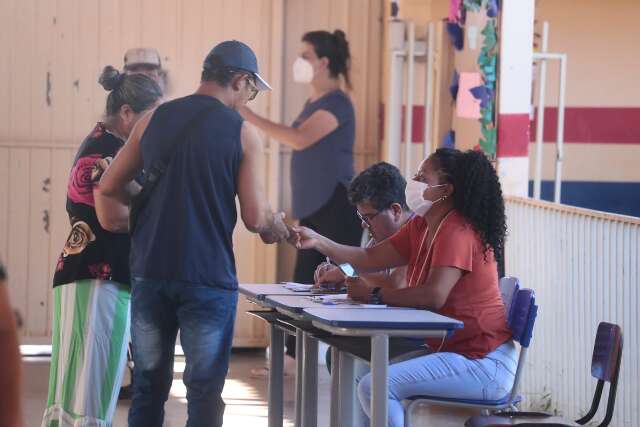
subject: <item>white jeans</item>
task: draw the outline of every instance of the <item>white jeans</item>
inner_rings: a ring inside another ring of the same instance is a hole
[[[388,367],[388,386],[389,394],[388,405],[389,427],[404,427],[404,409],[401,403],[403,399],[413,396],[422,395],[468,399],[497,400],[503,398],[510,392],[513,385],[517,364],[517,351],[513,342],[509,341],[481,359],[469,359],[457,353],[435,353],[393,364]],[[371,374],[367,373],[358,381],[358,395],[364,412],[370,417],[371,381]]]

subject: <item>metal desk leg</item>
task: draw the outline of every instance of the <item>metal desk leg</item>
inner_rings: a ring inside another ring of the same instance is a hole
[[[268,409],[268,427],[282,427],[283,423],[283,382],[284,332],[271,323],[271,334],[269,370]]]
[[[355,386],[354,365],[355,359],[347,353],[341,351],[339,360],[340,368],[340,389],[339,393],[340,405],[340,417],[343,426],[350,427],[353,425],[353,420],[354,406],[357,402],[356,390]]]
[[[304,332],[300,329],[296,329],[296,349],[295,353],[296,357],[296,366],[295,389],[295,410],[294,427],[300,427],[304,424],[302,422],[303,394],[302,392],[303,388],[304,366],[303,364],[304,356],[303,338]]]
[[[386,427],[388,418],[388,382],[387,378],[388,360],[388,335],[375,335],[371,337],[371,363],[372,385],[371,412],[371,423],[372,427]]]
[[[303,336],[304,350],[304,358],[303,362],[304,366],[303,384],[302,399],[303,397],[302,410],[302,427],[317,427],[317,399],[318,361],[318,341],[309,334],[304,332]]]
[[[370,372],[370,368],[368,364],[358,359],[354,359],[354,377],[353,379],[355,387],[355,396],[354,405],[353,420],[352,427],[369,427],[369,419],[366,414],[358,397],[357,392],[357,386],[356,379],[361,378],[365,375]]]
[[[337,348],[332,346],[330,350],[331,352],[331,387],[330,394],[330,427],[340,427],[340,423],[341,399],[339,395],[340,389],[340,381],[341,369],[340,352]]]
[[[369,366],[365,363],[355,358],[347,353],[340,352],[340,389],[339,394],[340,408],[340,412],[339,416],[342,421],[342,426],[347,427],[364,427],[369,425],[368,419],[361,406],[357,393],[357,385],[356,380],[362,377],[369,372]]]

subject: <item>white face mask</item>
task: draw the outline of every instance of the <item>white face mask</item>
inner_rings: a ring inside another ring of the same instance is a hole
[[[447,184],[442,184],[431,186],[425,183],[411,179],[407,183],[405,191],[406,201],[409,208],[418,216],[424,216],[434,204],[442,199],[442,198],[435,201],[427,200],[423,198],[424,191],[428,188],[440,187]]]
[[[292,67],[293,75],[293,81],[300,83],[310,83],[313,79],[314,74],[312,66],[310,62],[306,60],[299,56],[294,62]]]

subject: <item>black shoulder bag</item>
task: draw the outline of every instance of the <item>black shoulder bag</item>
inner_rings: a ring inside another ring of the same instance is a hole
[[[166,171],[170,162],[176,151],[180,141],[184,140],[195,125],[197,125],[207,114],[215,109],[217,105],[205,108],[198,112],[187,122],[169,145],[165,152],[158,158],[144,174],[144,179],[141,191],[135,196],[131,200],[129,212],[129,234],[133,235],[140,213],[147,204],[153,191],[159,180]]]

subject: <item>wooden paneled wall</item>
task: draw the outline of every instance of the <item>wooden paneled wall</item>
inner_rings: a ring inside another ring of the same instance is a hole
[[[357,168],[361,169],[377,157],[381,21],[381,0],[3,0],[0,4],[0,16],[6,24],[0,34],[0,257],[7,266],[12,303],[27,321],[22,332],[25,342],[47,342],[50,333],[51,303],[51,281],[54,263],[63,246],[69,227],[64,205],[69,169],[78,146],[103,113],[106,93],[96,82],[104,65],[122,66],[124,52],[130,47],[154,47],[158,49],[169,77],[168,98],[184,96],[197,88],[203,58],[218,41],[235,38],[248,43],[256,52],[261,70],[276,90],[259,96],[251,105],[257,112],[288,123],[302,105],[301,89],[291,82],[290,69],[302,32],[312,29],[344,29],[350,41],[354,60],[354,98],[358,115]],[[234,235],[240,281],[268,282],[276,279],[276,247],[264,245],[239,224]],[[278,143],[267,144],[265,182],[273,205],[283,204],[280,195],[288,193],[288,158],[281,156]],[[266,341],[261,326],[244,319],[236,323],[236,345],[264,345]]]

